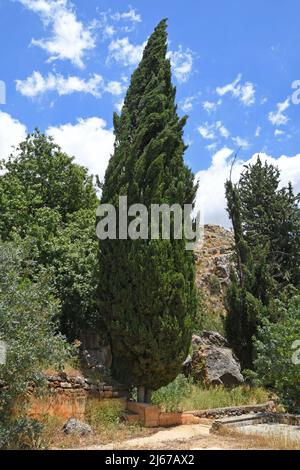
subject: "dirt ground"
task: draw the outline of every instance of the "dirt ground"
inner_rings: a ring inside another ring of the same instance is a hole
[[[245,442],[242,438],[230,436],[222,436],[210,434],[210,425],[182,425],[168,429],[160,430],[156,433],[150,436],[131,439],[121,442],[116,442],[104,445],[95,445],[78,448],[75,450],[164,450],[208,450],[241,449],[245,448]]]

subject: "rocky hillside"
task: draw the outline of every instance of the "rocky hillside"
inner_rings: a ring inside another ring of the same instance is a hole
[[[232,255],[233,245],[233,232],[217,225],[205,225],[204,230],[204,242],[195,249],[196,265],[196,280],[197,286],[204,292],[205,302],[208,306],[210,310],[219,314],[224,314],[224,296],[226,288],[228,284],[230,272],[230,260]]]

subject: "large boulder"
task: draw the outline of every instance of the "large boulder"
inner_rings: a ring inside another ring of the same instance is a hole
[[[63,430],[65,434],[73,434],[78,435],[82,437],[86,436],[92,433],[92,429],[91,426],[75,418],[71,418],[63,425]]]
[[[193,353],[184,363],[184,373],[193,377],[195,381],[200,381],[208,385],[217,385],[232,386],[241,384],[245,381],[241,371],[241,367],[239,362],[230,348],[226,339],[222,337],[219,333],[210,331],[204,331],[201,336],[193,335],[192,341]]]

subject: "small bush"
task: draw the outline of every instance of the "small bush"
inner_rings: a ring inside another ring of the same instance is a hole
[[[43,446],[42,431],[43,433],[43,425],[38,421],[26,417],[22,417],[5,423],[5,425],[1,424],[0,427],[0,450],[24,450],[41,449]]]
[[[124,408],[121,402],[117,400],[90,400],[87,405],[86,413],[89,424],[94,428],[111,428],[116,427],[120,424],[121,418]]]
[[[216,275],[212,274],[209,279],[209,283],[210,291],[212,295],[217,295],[219,294],[221,290],[221,286],[219,278]]]
[[[174,412],[179,410],[183,401],[187,398],[190,393],[191,389],[191,384],[187,378],[183,374],[179,374],[175,380],[166,386],[161,388],[153,393],[152,400],[153,403],[162,406],[163,410],[170,412]]]
[[[174,412],[192,410],[198,410],[223,407],[245,405],[253,405],[266,402],[269,398],[269,394],[265,389],[258,387],[241,386],[230,389],[225,388],[221,386],[205,388],[198,384],[193,384],[181,374],[172,383],[167,386],[160,389],[153,394],[152,402],[161,406],[163,411]]]
[[[224,336],[224,320],[220,311],[216,311],[208,306],[208,302],[203,293],[199,292],[198,295],[198,304],[196,317],[194,321],[193,328],[194,333],[201,334],[205,330],[215,331]]]

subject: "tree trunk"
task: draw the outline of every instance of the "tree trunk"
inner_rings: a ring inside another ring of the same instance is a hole
[[[151,389],[146,389],[145,392],[145,403],[151,403],[152,391]]]
[[[137,389],[137,401],[140,403],[144,403],[145,401],[145,387],[143,386],[138,386]]]

